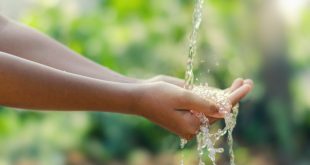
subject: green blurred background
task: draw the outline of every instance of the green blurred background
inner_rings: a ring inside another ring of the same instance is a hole
[[[224,89],[235,77],[249,77],[255,81],[255,90],[241,104],[241,110],[234,134],[235,144],[236,163],[240,165],[310,165],[310,0],[209,0],[205,3],[202,27],[199,33],[198,52],[195,63],[196,83],[207,83]],[[185,69],[188,40],[191,29],[191,22],[194,0],[0,0],[1,13],[47,34],[88,58],[123,74],[140,78],[147,78],[159,74],[165,74],[183,78]],[[178,165],[181,153],[178,148],[179,142],[178,137],[139,117],[105,113],[83,113],[37,112],[1,107],[0,112],[0,165],[59,165],[63,164],[80,165]],[[196,144],[192,141],[184,151],[186,164],[192,165],[197,164]],[[227,154],[219,159],[219,164],[227,164]],[[216,126],[222,126],[219,121]]]

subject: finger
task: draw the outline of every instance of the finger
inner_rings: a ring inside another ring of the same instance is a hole
[[[254,82],[250,79],[246,79],[245,81],[244,79],[244,84],[247,84],[251,86],[252,89],[254,85]]]
[[[237,104],[244,96],[250,92],[251,88],[251,86],[247,84],[245,84],[243,85],[232,93],[230,96],[230,100],[232,104],[233,105]]]
[[[189,134],[182,136],[182,137],[188,141],[192,140],[194,138],[195,134]]]
[[[215,123],[217,121],[222,119],[220,118],[208,117],[208,121],[210,121],[207,123],[211,124]],[[194,114],[193,115],[197,116],[196,117],[200,114],[199,113],[191,110],[190,112]]]
[[[189,109],[194,111],[203,113],[207,116],[212,117],[216,117],[221,118],[224,116],[218,112],[218,108],[215,102],[212,101],[207,99],[203,99],[197,95],[190,92],[185,92],[187,93],[185,97],[183,97],[183,102],[182,100],[183,105],[181,105],[184,107],[179,109]]]
[[[214,118],[210,117],[208,118],[209,120],[209,124],[212,124],[221,119],[217,118]]]
[[[238,78],[236,79],[235,79],[230,88],[227,89],[227,92],[231,92],[230,93],[234,91],[243,85],[244,81],[242,78]]]
[[[153,119],[155,118],[149,117],[148,119],[160,126],[171,132],[173,132],[179,136],[183,137],[184,138],[188,138],[189,134],[190,136],[189,129],[187,122],[189,121],[185,120],[184,115],[187,113],[185,112],[189,113],[189,111],[176,111],[166,110],[164,114],[163,113],[160,117]]]
[[[192,113],[188,111],[189,112],[187,112],[184,114],[183,115],[185,120],[188,125],[187,130],[188,128],[188,133],[192,135],[196,135],[198,132],[200,127],[200,123],[201,124],[199,119]]]
[[[247,84],[251,86],[251,88],[252,88],[254,84],[252,80],[250,79],[242,80],[241,78],[237,78],[239,79],[236,79],[233,83],[230,88],[227,88],[226,91],[231,93],[240,87],[244,84]],[[241,80],[243,81],[240,81]]]
[[[208,121],[210,121],[207,123],[211,124],[215,123],[217,121],[222,119],[220,118],[218,118],[208,117]],[[190,111],[196,116],[200,115],[196,112],[194,111]]]
[[[179,121],[178,126],[178,131],[180,136],[188,140],[192,139],[198,132],[200,127],[200,122],[198,118],[192,113],[189,111],[177,111],[178,113],[177,117],[178,116],[182,117],[181,118]]]
[[[248,84],[250,87],[250,91],[253,88],[254,84],[252,80],[251,79],[247,79],[243,80],[243,83],[240,83],[240,78],[239,78],[235,80],[230,88],[226,89],[228,90],[233,89],[232,92],[235,90],[236,90],[242,86],[244,85],[242,84]],[[217,118],[209,117],[209,124],[212,124],[218,121],[219,120],[221,119]],[[236,104],[236,101],[234,101],[234,104]],[[237,94],[235,93],[233,94],[231,95],[233,95]],[[246,95],[248,92],[245,94]]]

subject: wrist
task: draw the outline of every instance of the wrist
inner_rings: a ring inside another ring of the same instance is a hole
[[[130,102],[131,100],[130,107],[130,111],[134,114],[140,116],[145,117],[145,111],[143,110],[143,106],[144,102],[143,99],[145,96],[145,88],[148,88],[146,84],[138,83],[140,84],[132,85],[132,87],[129,92],[130,94]]]
[[[112,84],[116,84],[115,88],[118,94],[119,93],[117,97],[116,95],[116,103],[117,101],[119,111],[118,112],[126,114],[130,114],[134,115],[143,116],[143,112],[141,109],[141,101],[143,93],[144,84],[134,83],[114,83]]]

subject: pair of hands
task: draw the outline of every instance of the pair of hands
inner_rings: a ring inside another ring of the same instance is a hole
[[[144,81],[143,85],[136,89],[137,96],[133,106],[137,114],[142,116],[157,124],[182,137],[189,140],[195,136],[200,126],[200,120],[189,110],[193,110],[196,112],[202,112],[209,118],[210,124],[224,117],[222,114],[218,113],[218,108],[212,100],[205,100],[189,91],[183,88],[184,81],[173,77],[163,76],[159,76],[154,78]],[[235,105],[253,89],[253,82],[249,79],[244,80],[244,79],[239,78],[234,81],[230,87],[226,89],[230,94],[229,98],[232,104]]]

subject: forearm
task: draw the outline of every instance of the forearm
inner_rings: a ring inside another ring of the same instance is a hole
[[[43,34],[36,31],[27,27],[6,19],[0,15],[0,51],[6,52],[20,57],[26,59],[61,70],[85,76],[103,80],[119,82],[132,83],[139,81],[136,79],[127,77],[112,71],[111,70],[93,62],[78,54],[59,43]]]
[[[51,110],[92,110],[116,112],[132,114],[131,108],[131,88],[136,84],[127,84],[104,81],[73,74],[65,72],[52,68],[30,61],[8,54],[0,52],[0,105],[7,106],[30,109]]]

